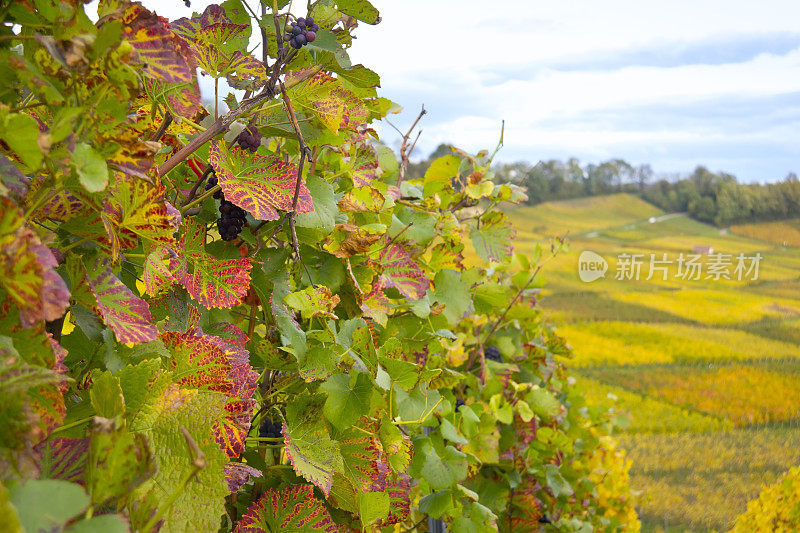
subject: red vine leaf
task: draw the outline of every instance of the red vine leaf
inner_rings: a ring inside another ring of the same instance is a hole
[[[264,156],[253,154],[238,147],[229,150],[223,141],[212,141],[209,160],[217,175],[219,184],[226,198],[236,205],[248,211],[256,218],[262,220],[278,220],[277,210],[291,212],[297,178],[297,167],[293,164],[284,162],[276,156]],[[308,213],[314,210],[312,198],[305,182],[301,179],[296,213]]]
[[[261,471],[246,464],[238,462],[229,462],[222,468],[231,493],[234,493],[238,491],[240,487],[249,482],[251,478],[259,478],[263,475]]]
[[[360,140],[351,148],[350,155],[350,172],[351,178],[355,187],[360,187],[368,185],[382,174],[379,164],[378,155],[374,147],[365,140]]]
[[[70,293],[61,277],[54,269],[58,264],[50,249],[41,242],[37,234],[23,224],[22,213],[10,198],[0,197],[0,237],[0,256],[3,260],[0,269],[0,284],[19,310],[22,327],[30,327],[40,320],[55,320],[62,317],[69,303]]]
[[[143,84],[146,92],[152,102],[159,102],[164,103],[170,113],[174,116],[180,116],[189,118],[194,117],[201,108],[200,102],[201,96],[197,79],[194,75],[191,81],[177,84],[168,84],[159,80],[151,79],[144,79]]]
[[[268,78],[266,69],[263,63],[249,54],[243,54],[237,50],[232,55],[228,67],[230,73],[227,77],[228,83],[233,87],[238,89],[255,90],[266,84]]]
[[[163,185],[155,186],[141,180],[119,177],[110,197],[104,209],[105,219],[110,235],[119,235],[125,247],[137,246],[140,239],[154,245],[170,245],[174,243],[174,230],[172,217],[167,208],[164,198],[165,189]]]
[[[385,325],[387,321],[390,308],[390,301],[383,292],[380,278],[375,278],[371,291],[367,294],[363,296],[360,307],[364,315],[373,319],[380,324]]]
[[[381,253],[379,263],[383,268],[381,280],[384,287],[393,287],[405,297],[413,301],[422,299],[430,286],[430,280],[402,246],[395,243],[386,247]]]
[[[151,322],[151,316],[148,304],[136,295],[123,283],[115,276],[106,259],[97,259],[92,268],[87,270],[86,281],[96,300],[96,307],[103,320],[114,332],[119,342],[126,343],[139,344],[156,340],[157,336],[157,329]]]
[[[155,296],[170,286],[171,286],[175,279],[170,267],[175,255],[174,251],[166,247],[158,247],[149,254],[143,265],[143,281],[145,284],[146,291],[149,296]]]
[[[390,525],[402,522],[406,520],[410,512],[411,494],[410,476],[404,473],[397,474],[396,477],[391,476],[390,467],[385,461],[380,461],[377,465],[379,474],[376,480],[370,487],[370,491],[375,492],[384,492],[388,494],[390,499],[389,514],[387,519],[381,521],[380,525]]]
[[[192,71],[186,59],[179,51],[181,47],[177,44],[177,40],[170,30],[169,22],[146,9],[139,4],[133,4],[128,7],[123,16],[125,38],[129,41],[136,51],[140,61],[144,65],[143,70],[148,76],[170,83],[188,82],[192,80]]]
[[[87,462],[87,457],[89,446],[89,438],[76,439],[70,438],[56,438],[37,444],[34,448],[40,458],[38,462],[41,473],[41,479],[58,479],[83,484],[84,472]]]
[[[284,531],[301,531],[334,533],[339,530],[325,507],[324,502],[314,497],[313,485],[293,485],[279,491],[271,488],[266,491],[259,500],[248,509],[235,529],[236,533],[256,533]]]
[[[178,383],[185,387],[209,390],[222,393],[227,397],[225,407],[226,415],[215,424],[215,440],[231,459],[237,457],[244,451],[246,436],[250,428],[250,423],[255,402],[252,398],[255,391],[258,375],[249,364],[249,355],[247,351],[227,343],[222,339],[211,335],[170,332],[161,333],[161,339],[173,355],[171,363],[179,377]]]
[[[176,35],[185,40],[189,41],[193,40],[193,36],[201,29],[217,23],[226,22],[231,22],[227,16],[223,7],[217,4],[211,4],[204,10],[202,14],[195,15],[190,18],[183,17],[172,22],[171,27]]]
[[[192,297],[205,307],[232,307],[239,304],[246,295],[250,284],[251,261],[248,257],[223,260],[217,259],[205,251],[205,227],[190,218],[184,224],[184,241],[177,246],[177,255],[170,260],[169,270],[174,280],[183,285]],[[158,276],[157,270],[153,274]]]

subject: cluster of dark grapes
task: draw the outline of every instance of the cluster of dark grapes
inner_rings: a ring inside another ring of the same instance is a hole
[[[248,127],[240,132],[235,141],[243,150],[250,150],[254,154],[261,143],[262,134],[255,128]]]
[[[501,362],[501,353],[499,349],[495,346],[489,346],[484,349],[484,358],[497,362]]]
[[[319,27],[314,21],[312,17],[304,18],[300,17],[292,25],[286,36],[289,43],[293,48],[298,50],[308,43],[314,42],[316,38],[316,32],[319,31]]]
[[[282,428],[281,424],[274,422],[270,418],[265,418],[262,422],[259,431],[259,437],[264,438],[282,438]]]
[[[455,406],[455,411],[458,411],[459,407],[460,407],[466,404],[465,403],[463,399],[459,397],[459,398],[456,399]]]
[[[246,222],[246,212],[242,209],[226,199],[220,189],[213,194],[213,198],[221,200],[219,208],[220,215],[217,221],[217,225],[221,238],[226,241],[234,240],[238,236]],[[212,171],[207,180],[205,190],[207,191],[218,185],[218,179],[215,173]]]
[[[218,228],[221,238],[225,241],[230,241],[234,239],[238,236],[246,222],[246,212],[241,208],[235,205],[223,197],[219,206],[220,216],[217,222]]]

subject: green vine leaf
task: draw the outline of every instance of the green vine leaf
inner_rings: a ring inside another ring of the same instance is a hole
[[[475,227],[469,232],[475,249],[479,256],[485,261],[493,260],[500,262],[505,262],[509,260],[513,252],[513,240],[515,232],[505,214],[501,212],[494,212],[486,215],[480,227]]]
[[[343,464],[338,442],[332,439],[322,417],[321,398],[305,396],[289,404],[286,409],[286,420],[282,426],[286,453],[297,474],[319,487],[327,497],[331,490],[335,472],[341,471]]]
[[[346,374],[339,374],[331,376],[319,388],[328,395],[323,411],[326,418],[338,429],[342,430],[358,421],[362,416],[366,415],[369,409],[369,402],[372,391],[372,383],[365,374],[357,373],[352,377]]]
[[[336,5],[338,9],[344,13],[368,24],[377,24],[380,20],[379,11],[367,0],[337,0]]]
[[[88,458],[85,481],[93,505],[102,505],[129,496],[135,488],[154,474],[153,458],[144,435],[140,433],[131,433],[124,426],[120,419],[112,420],[96,417],[92,427],[89,443]]]
[[[224,499],[229,493],[223,470],[228,458],[215,440],[215,426],[225,413],[225,395],[217,392],[181,388],[175,384],[170,384],[160,394],[151,395],[132,422],[131,429],[146,435],[151,446],[157,469],[155,475],[136,491],[137,497],[142,498],[148,493],[153,494],[161,503],[178,491],[177,498],[166,513],[161,531],[173,532],[217,530],[224,508]],[[180,428],[186,429],[205,457],[205,467],[198,472],[194,481],[183,485],[183,481],[193,468],[194,455],[186,443]]]

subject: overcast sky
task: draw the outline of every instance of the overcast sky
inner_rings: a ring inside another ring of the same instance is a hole
[[[584,164],[619,157],[635,164],[650,163],[656,172],[689,172],[698,164],[734,173],[745,181],[779,180],[790,171],[800,172],[800,3],[796,0],[636,0],[581,0],[559,1],[501,0],[372,0],[384,20],[377,26],[362,25],[350,54],[354,63],[362,63],[381,74],[381,94],[404,106],[404,113],[391,119],[401,130],[412,122],[423,102],[427,110],[417,156],[426,155],[443,141],[474,151],[495,147],[503,118],[506,122],[505,147],[497,158],[507,161],[578,157]],[[144,3],[170,19],[186,13],[181,3],[149,0]],[[379,128],[385,140],[392,145],[399,135],[388,127]],[[200,12],[207,2],[194,1],[191,8]]]

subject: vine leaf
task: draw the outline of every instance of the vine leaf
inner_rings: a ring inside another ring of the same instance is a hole
[[[82,483],[87,462],[89,446],[89,438],[76,439],[70,438],[55,438],[38,444],[35,449],[39,456],[38,464],[41,471],[40,479],[59,479],[72,482]]]
[[[8,157],[4,155],[0,155],[0,172],[3,176],[3,180],[0,183],[0,196],[5,197],[9,197],[18,203],[22,203],[28,193],[30,185],[30,179],[15,166]]]
[[[263,475],[261,471],[244,463],[236,462],[229,462],[223,469],[230,493],[235,493],[252,478],[259,478]]]
[[[331,490],[334,473],[342,470],[342,458],[339,448],[339,443],[331,438],[322,416],[322,398],[317,396],[301,398],[290,403],[286,408],[286,419],[282,428],[285,444],[285,451],[296,473],[320,488],[327,497]]]
[[[344,212],[380,212],[385,202],[385,197],[379,190],[370,186],[355,187],[349,191],[339,200],[338,205],[339,209]]]
[[[149,254],[146,259],[143,268],[143,280],[146,289],[146,293],[150,296],[155,296],[170,286],[176,280],[170,268],[171,263],[176,254],[172,249],[165,247],[158,247]]]
[[[162,104],[173,116],[180,116],[190,118],[194,117],[201,109],[201,96],[198,82],[195,75],[191,81],[174,84],[165,83],[159,80],[153,79],[143,79],[143,85],[146,93],[150,101],[150,105]]]
[[[121,241],[126,243],[125,248],[136,246],[140,239],[151,245],[170,245],[174,243],[172,219],[164,199],[165,187],[152,185],[142,180],[119,177],[111,197],[104,208],[104,220],[111,235],[124,235]]]
[[[215,426],[224,413],[225,395],[216,392],[182,388],[175,384],[169,384],[156,394],[151,394],[131,423],[131,430],[142,433],[146,436],[151,447],[157,470],[153,477],[138,489],[142,499],[148,498],[147,493],[159,500],[163,500],[179,490],[177,498],[166,513],[161,531],[210,531],[218,529],[220,517],[224,514],[224,501],[229,492],[223,470],[228,458],[215,440]],[[205,456],[205,467],[199,471],[192,483],[183,484],[184,479],[193,468],[193,453],[187,446],[180,428],[185,428]]]
[[[380,255],[379,262],[383,269],[381,279],[384,287],[394,287],[402,295],[410,300],[415,301],[424,297],[430,285],[430,280],[402,246],[396,244],[392,244],[383,249]]]
[[[334,295],[328,287],[324,286],[312,286],[296,292],[291,293],[284,298],[284,302],[293,309],[300,311],[302,318],[307,320],[317,316],[327,318],[338,319],[333,310],[339,303],[340,299],[338,295]]]
[[[412,456],[411,451],[411,443],[409,437],[403,434],[398,427],[385,419],[381,424],[379,431],[379,437],[387,455],[388,461],[394,471],[400,473],[407,471]]]
[[[237,50],[231,55],[228,67],[229,73],[227,77],[228,83],[233,87],[239,89],[252,90],[256,90],[266,84],[268,78],[266,69],[263,63],[249,54],[244,54]]]
[[[86,485],[93,505],[99,505],[128,496],[139,485],[154,474],[153,459],[144,434],[132,433],[125,428],[121,419],[113,420],[95,417],[91,432],[86,473]]]
[[[210,151],[210,162],[217,174],[218,180],[226,199],[249,212],[256,218],[262,220],[278,220],[278,210],[291,212],[297,177],[297,167],[293,164],[284,162],[276,156],[264,156],[253,154],[238,147],[229,150],[223,141],[212,141]],[[301,178],[297,207],[297,213],[310,213],[314,208],[310,192]]]
[[[367,0],[339,0],[336,5],[340,11],[359,20],[368,24],[376,24],[380,22],[379,11]]]
[[[195,15],[190,19],[184,17],[172,22],[173,31],[188,45],[192,52],[193,58],[205,72],[215,77],[225,74],[229,67],[230,59],[225,51],[225,43],[245,39],[245,44],[250,28],[249,24],[242,24],[234,23],[227,15],[224,8],[219,5],[209,5],[201,15]]]
[[[184,224],[185,230],[183,242],[178,245],[178,253],[170,261],[170,272],[175,281],[183,285],[192,297],[205,307],[232,307],[239,304],[246,295],[250,282],[251,263],[250,258],[218,259],[205,251],[205,226],[192,219],[188,219]],[[159,279],[157,271],[153,271],[154,279]]]
[[[337,374],[330,377],[319,388],[328,395],[323,411],[326,418],[339,430],[343,430],[355,423],[369,411],[369,404],[372,391],[372,384],[366,374],[357,373],[353,379],[348,374]]]
[[[381,521],[381,525],[390,525],[402,522],[406,520],[410,512],[411,496],[411,477],[402,472],[398,473],[396,477],[391,476],[389,467],[386,462],[382,460],[377,463],[379,476],[370,488],[370,492],[382,492],[388,495],[390,504],[388,516]]]
[[[170,83],[188,82],[192,80],[192,71],[185,57],[180,52],[181,46],[177,45],[177,40],[171,30],[168,21],[147,10],[139,4],[133,4],[128,7],[123,16],[123,20],[125,37],[131,44],[136,51],[143,66],[143,70],[148,76]]]
[[[148,304],[136,295],[121,281],[114,274],[109,265],[109,260],[97,258],[91,269],[86,269],[85,281],[94,296],[96,303],[96,308],[103,320],[113,331],[119,342],[126,343],[139,344],[156,340],[157,336],[157,330],[155,325],[151,324],[151,316]]]
[[[173,355],[171,362],[173,368],[180,377],[178,382],[181,386],[213,391],[223,393],[227,398],[225,405],[225,415],[218,420],[214,428],[216,441],[230,458],[238,457],[244,450],[246,437],[249,430],[255,401],[252,397],[255,391],[258,374],[250,367],[248,351],[227,343],[221,338],[210,335],[181,334],[176,332],[166,332],[161,334],[161,339]]]
[[[350,91],[344,88],[339,80],[324,72],[320,72],[305,82],[290,89],[293,106],[299,110],[311,114],[333,133],[337,135],[342,127],[354,131],[365,123],[369,115],[369,111],[365,106],[362,100]],[[301,72],[287,73],[287,80],[300,75]]]
[[[390,310],[390,302],[383,291],[380,278],[376,277],[373,284],[370,292],[363,296],[360,307],[364,315],[371,318],[384,327],[388,320],[388,313]]]
[[[42,244],[37,234],[22,224],[22,213],[9,198],[0,197],[0,256],[3,260],[3,265],[0,269],[0,285],[19,310],[20,321],[23,327],[30,327],[40,320],[55,320],[62,317],[69,303],[70,294],[63,280],[55,270],[57,262],[49,248]]]
[[[372,245],[381,239],[385,232],[386,227],[378,224],[372,224],[365,226],[359,226],[355,224],[347,223],[336,225],[333,232],[327,239],[324,245],[325,249],[338,258],[346,258],[367,252]]]
[[[470,235],[474,247],[479,256],[485,261],[494,260],[500,262],[506,262],[510,257],[513,251],[513,247],[512,242],[515,235],[515,231],[504,213],[500,212],[491,212],[483,217],[480,228],[475,227],[471,230]]]
[[[368,185],[383,173],[379,165],[378,154],[374,147],[362,138],[352,146],[349,156],[350,175],[355,187],[362,187]]]
[[[266,491],[257,502],[252,505],[242,517],[235,530],[236,533],[262,533],[266,531],[298,531],[337,533],[338,528],[325,507],[324,502],[314,497],[313,485],[293,485],[279,491],[271,488]]]

